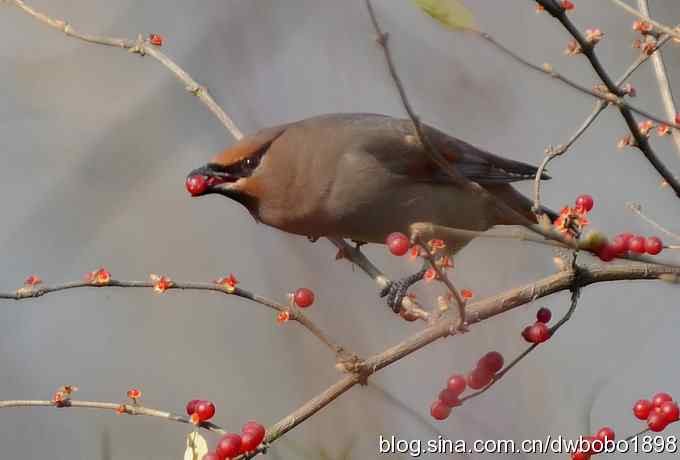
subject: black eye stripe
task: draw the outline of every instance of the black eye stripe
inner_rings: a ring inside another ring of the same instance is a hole
[[[257,151],[250,156],[243,159],[233,164],[225,166],[220,164],[212,163],[208,164],[208,166],[213,172],[227,174],[232,176],[243,177],[249,177],[259,165],[268,148],[270,147],[271,143],[265,144]]]

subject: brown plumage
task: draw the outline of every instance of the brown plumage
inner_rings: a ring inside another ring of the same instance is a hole
[[[287,232],[313,237],[333,236],[383,244],[388,233],[397,231],[408,233],[411,223],[425,222],[447,227],[483,231],[495,225],[526,225],[536,222],[529,200],[512,188],[511,182],[530,179],[536,175],[536,167],[493,155],[428,126],[423,126],[425,135],[464,178],[482,186],[491,197],[455,183],[430,160],[417,140],[411,121],[370,114],[331,114],[265,129],[245,138],[215,157],[212,161],[189,174],[207,177],[210,184],[202,194],[222,194],[244,205],[257,220]],[[469,240],[448,241],[451,253],[460,250]]]

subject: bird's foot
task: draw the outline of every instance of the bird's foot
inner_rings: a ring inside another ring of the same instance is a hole
[[[386,303],[395,313],[399,313],[401,309],[401,305],[404,298],[407,294],[408,289],[413,285],[424,278],[427,269],[423,268],[423,269],[414,274],[396,281],[390,281],[388,285],[380,292],[380,297],[386,297]]]

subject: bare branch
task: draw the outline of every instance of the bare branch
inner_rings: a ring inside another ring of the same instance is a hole
[[[201,102],[213,113],[227,130],[238,140],[242,138],[243,134],[232,120],[226,113],[214,100],[206,87],[199,84],[185,71],[166,55],[160,51],[159,47],[152,45],[140,35],[136,40],[85,34],[78,31],[66,21],[54,19],[34,9],[21,0],[7,0],[12,4],[39,21],[72,37],[89,43],[120,48],[142,56],[149,55],[169,69],[185,86],[186,90],[198,97]]]
[[[231,288],[222,284],[215,283],[183,282],[172,281],[164,290],[210,291],[228,295],[232,295],[255,302],[281,313],[288,313],[288,319],[296,321],[315,336],[342,359],[348,359],[353,355],[332,340],[312,321],[298,309],[291,306],[286,306],[262,296],[240,288]],[[86,288],[105,288],[109,287],[128,288],[155,288],[156,283],[145,281],[125,281],[112,279],[107,282],[101,284],[84,281],[70,282],[52,286],[42,285],[21,288],[14,292],[0,292],[0,300],[22,300],[40,297],[52,293],[68,290]]]
[[[655,72],[667,118],[673,121],[678,113],[674,99],[666,67],[664,63],[662,52],[655,52],[652,56]],[[637,0],[638,6],[642,14],[650,17],[650,12],[647,0]],[[673,129],[671,133],[676,147],[677,153],[680,157],[680,132]]]
[[[124,404],[109,402],[102,402],[75,400],[68,399],[63,402],[63,406],[56,408],[54,401],[42,400],[12,400],[0,401],[0,409],[7,408],[36,407],[52,407],[58,410],[63,409],[75,408],[96,409],[111,411],[122,414],[155,417],[170,421],[188,424],[193,424],[189,417],[178,415],[168,412],[150,408],[135,404]],[[208,422],[201,422],[198,426],[208,431],[220,434],[226,434],[226,431],[221,427],[215,424]]]
[[[643,212],[639,203],[631,202],[626,203],[626,207],[648,223],[655,228],[665,234],[675,239],[676,240],[680,241],[680,235],[669,230],[644,213]]]
[[[676,195],[680,198],[680,183],[676,177],[658,157],[652,148],[646,136],[642,134],[632,112],[634,111],[647,118],[670,126],[677,129],[680,127],[673,123],[654,117],[643,111],[633,108],[622,100],[624,93],[613,81],[600,62],[594,50],[594,45],[586,40],[567,15],[565,9],[556,3],[549,0],[533,0],[558,20],[577,42],[583,54],[588,60],[595,71],[606,86],[608,91],[617,97],[615,99],[622,102],[616,104],[636,142],[636,145],[655,169],[674,191]],[[611,0],[618,3],[620,0]]]
[[[680,31],[678,27],[672,28],[663,24],[636,10],[621,0],[610,0],[611,2],[625,10],[627,12],[653,25],[658,29],[667,34],[673,37],[677,40],[680,40]]]
[[[534,209],[540,212],[541,208],[540,195],[542,181],[540,179],[548,165],[551,161],[567,152],[573,145],[585,132],[599,116],[609,104],[600,99],[594,106],[591,113],[566,143],[554,148],[551,146],[546,149],[546,156],[539,167],[535,176],[533,189],[534,195]],[[624,73],[615,84],[619,87],[645,62],[652,56],[656,56],[660,52],[659,50],[667,44],[671,37],[667,35],[661,37],[651,54],[642,53],[638,58]],[[674,135],[680,135],[677,131],[673,131]]]

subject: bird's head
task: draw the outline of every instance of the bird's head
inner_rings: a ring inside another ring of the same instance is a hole
[[[244,138],[233,146],[223,151],[206,164],[190,172],[186,179],[186,188],[192,196],[197,197],[212,194],[219,194],[238,202],[247,208],[251,213],[255,211],[261,190],[262,179],[260,169],[274,140],[282,133],[283,129],[266,129],[252,136]]]

